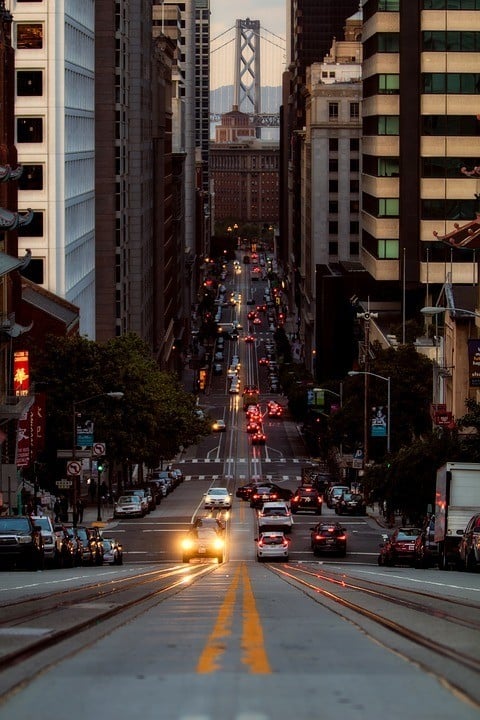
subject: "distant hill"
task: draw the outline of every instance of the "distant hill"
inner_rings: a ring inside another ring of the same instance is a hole
[[[224,86],[210,91],[210,112],[222,114],[232,110],[233,102],[233,86]],[[281,94],[282,90],[281,86],[276,87],[268,86],[261,88],[261,111],[267,113],[278,113],[281,103]],[[245,110],[241,106],[240,110]]]

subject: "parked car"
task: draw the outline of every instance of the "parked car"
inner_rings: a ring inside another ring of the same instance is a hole
[[[364,497],[359,493],[343,492],[337,503],[335,505],[335,513],[339,515],[366,515],[366,503]]]
[[[113,514],[114,518],[127,517],[144,517],[145,513],[140,497],[133,495],[121,495],[114,504],[114,512]]]
[[[259,511],[257,517],[259,532],[270,530],[282,530],[287,533],[291,532],[293,525],[293,518],[290,509],[284,501],[275,501],[273,502],[265,502]]]
[[[43,540],[40,527],[35,524],[29,516],[1,516],[0,521],[0,566],[22,566],[32,570],[39,570],[44,568],[44,559]]]
[[[459,548],[460,564],[468,571],[474,572],[480,568],[480,513],[476,513],[469,521],[460,542]]]
[[[217,362],[213,364],[213,374],[217,376],[222,375],[223,369],[221,363]]]
[[[311,545],[314,555],[327,554],[334,554],[345,557],[347,550],[347,542],[346,529],[337,522],[331,523],[321,522],[310,529],[311,533]]]
[[[207,509],[231,509],[232,501],[232,497],[227,488],[221,487],[211,487],[204,496],[204,507]]]
[[[70,536],[65,526],[60,523],[54,523],[53,527],[55,535],[56,548],[55,559],[55,563],[57,567],[73,567],[77,561],[79,542],[75,537],[75,540]]]
[[[45,515],[41,516],[36,515],[31,517],[34,525],[39,527],[42,535],[44,555],[45,562],[50,565],[57,565],[56,550],[56,538],[51,518]]]
[[[181,544],[182,550],[182,559],[184,563],[189,562],[193,558],[216,558],[218,563],[222,563],[224,559],[225,543],[224,535],[213,528],[192,527],[183,539]]]
[[[81,564],[94,565],[99,565],[103,564],[103,548],[101,536],[97,529],[92,529],[85,526],[78,526],[74,527],[70,526],[66,526],[69,531],[77,537],[81,545]]]
[[[136,496],[140,498],[141,505],[143,510],[143,514],[146,515],[149,511],[149,504],[147,495],[144,489],[140,488],[136,488],[132,489],[125,489],[122,496]]]
[[[156,505],[157,507],[161,503],[164,496],[163,493],[161,484],[157,481],[153,480],[149,480],[147,483]]]
[[[378,565],[383,566],[406,565],[415,566],[415,543],[416,539],[421,533],[421,529],[416,527],[402,527],[394,530],[392,534],[386,538],[384,542],[380,545],[380,553],[378,557]]]
[[[259,537],[255,539],[257,559],[260,563],[265,560],[284,560],[288,561],[289,557],[289,540],[282,531],[268,531],[266,532],[262,532]]]
[[[123,565],[123,548],[120,542],[113,538],[102,538],[103,552],[103,562],[113,565]]]
[[[297,488],[290,502],[292,513],[297,513],[303,511],[315,512],[319,516],[322,512],[323,499],[318,490],[311,485],[302,485]]]
[[[427,568],[438,564],[440,558],[439,545],[434,539],[435,529],[435,517],[433,514],[425,524],[421,532],[417,537],[415,541],[415,559],[414,563],[416,568]]]
[[[225,432],[226,430],[226,424],[224,420],[222,419],[218,419],[213,422],[212,426],[212,430],[215,432]]]
[[[328,490],[326,494],[326,503],[328,508],[335,508],[335,506],[340,499],[344,492],[350,492],[350,487],[345,485],[332,485]]]

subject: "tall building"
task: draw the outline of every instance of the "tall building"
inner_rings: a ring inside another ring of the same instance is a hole
[[[426,292],[435,294],[446,280],[454,284],[478,282],[477,267],[470,254],[456,251],[437,242],[436,235],[446,235],[457,223],[474,218],[480,207],[478,201],[479,184],[473,169],[480,155],[480,120],[478,105],[480,82],[480,7],[478,3],[423,0],[419,2],[403,2],[388,0],[367,0],[364,4],[363,130],[362,187],[362,263],[378,284],[392,279],[402,286],[406,299],[404,311],[408,316],[426,302]]]
[[[80,333],[94,340],[96,335],[95,285],[95,0],[74,0],[61,6],[53,0],[23,3],[16,0],[6,0],[6,8],[12,11],[16,72],[15,118],[18,156],[24,170],[19,186],[18,200],[20,209],[33,208],[34,214],[32,222],[19,230],[19,253],[31,248],[32,260],[25,273],[30,279],[80,308]]]

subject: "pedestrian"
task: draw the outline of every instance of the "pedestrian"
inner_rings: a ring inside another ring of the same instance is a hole
[[[54,522],[58,523],[60,521],[61,505],[58,499],[58,497],[55,501],[53,508],[54,512]]]
[[[108,495],[108,487],[104,480],[102,482],[100,486],[100,495],[104,503],[105,502],[106,502]]]
[[[93,477],[90,481],[89,487],[89,491],[90,497],[92,501],[93,502],[96,496],[96,483]]]
[[[77,517],[77,522],[81,523],[83,522],[84,504],[81,498],[80,497],[77,501],[76,505]]]

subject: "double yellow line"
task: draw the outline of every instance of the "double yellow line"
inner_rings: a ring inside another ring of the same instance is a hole
[[[242,612],[243,618],[241,644],[242,655],[241,660],[251,674],[268,674],[272,672],[267,656],[264,644],[263,632],[246,566],[243,562],[237,569],[220,608],[214,628],[207,641],[197,665],[196,672],[200,674],[207,674],[222,671],[222,657],[227,648],[228,639],[232,636],[232,628],[233,614],[236,604],[240,582],[243,590],[243,599]]]

